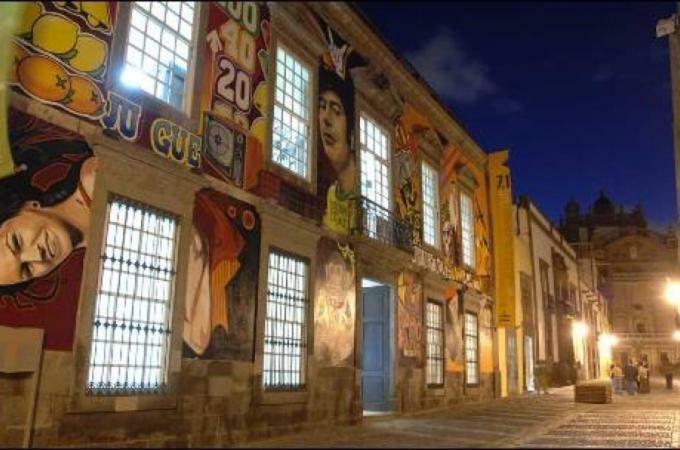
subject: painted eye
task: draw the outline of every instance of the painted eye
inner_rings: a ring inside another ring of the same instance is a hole
[[[16,233],[13,233],[11,237],[11,252],[16,253],[20,252],[21,248],[21,244],[19,239]]]

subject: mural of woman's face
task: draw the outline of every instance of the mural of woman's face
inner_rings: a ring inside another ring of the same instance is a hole
[[[41,208],[37,202],[28,202],[17,214],[0,225],[0,285],[12,285],[44,276],[62,263],[73,250],[75,238],[78,232],[48,208]]]
[[[339,96],[333,91],[328,90],[321,93],[319,100],[319,124],[322,143],[326,154],[336,170],[340,170],[344,168],[348,161],[349,155],[349,151],[347,139],[347,131],[348,123],[345,109]]]

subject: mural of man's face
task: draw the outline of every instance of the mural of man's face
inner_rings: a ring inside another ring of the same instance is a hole
[[[78,238],[78,232],[48,208],[41,208],[37,202],[29,202],[21,209],[17,215],[5,221],[0,227],[0,285],[13,285],[46,275],[64,261],[73,250]]]
[[[321,93],[319,100],[319,122],[321,137],[325,153],[337,171],[342,170],[348,162],[349,156],[349,151],[347,139],[347,131],[348,124],[346,112],[339,96],[333,91],[328,90]]]

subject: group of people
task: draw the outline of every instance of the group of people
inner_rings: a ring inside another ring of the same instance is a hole
[[[626,391],[630,395],[635,395],[635,393],[650,393],[649,374],[649,367],[646,360],[640,361],[636,364],[632,359],[629,359],[626,365],[622,368],[617,364],[610,365],[610,377],[615,394],[623,395],[624,383]]]

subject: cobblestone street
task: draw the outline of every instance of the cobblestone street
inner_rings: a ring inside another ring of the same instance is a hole
[[[249,443],[251,447],[285,448],[298,447],[382,447],[386,448],[435,447],[514,447],[537,448],[550,447],[677,448],[680,444],[680,389],[677,385],[672,392],[665,390],[661,379],[653,380],[651,394],[614,396],[613,403],[601,405],[573,403],[573,387],[553,389],[549,395],[534,395],[511,399],[501,399],[479,404],[464,405],[450,410],[411,416],[393,417],[389,416],[365,418],[361,426],[323,427],[316,430],[271,440]]]

